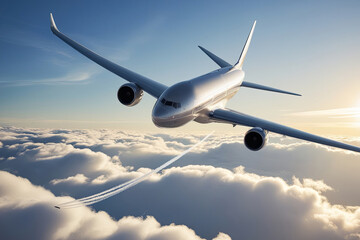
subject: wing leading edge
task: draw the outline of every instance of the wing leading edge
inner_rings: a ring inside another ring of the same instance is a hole
[[[308,133],[292,128],[272,122],[258,118],[228,109],[217,109],[209,115],[214,119],[233,124],[236,124],[251,127],[259,127],[265,130],[276,133],[300,139],[321,144],[334,147],[348,150],[358,152],[360,152],[360,147],[355,146],[339,142],[329,139]]]
[[[108,70],[130,82],[137,84],[140,88],[154,97],[159,98],[162,93],[167,89],[167,86],[150,79],[127,69],[116,64],[106,59],[76,42],[69,38],[58,30],[56,26],[55,22],[51,13],[50,12],[51,31],[58,37],[70,46],[91,60]]]

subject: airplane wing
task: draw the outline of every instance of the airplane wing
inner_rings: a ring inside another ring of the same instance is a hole
[[[241,85],[243,87],[258,89],[268,91],[276,92],[286,94],[298,96],[302,96],[299,94],[295,93],[278,89],[262,85],[245,81],[243,81]]]
[[[219,120],[223,122],[251,127],[259,127],[265,130],[276,133],[300,139],[321,144],[334,147],[353,151],[360,152],[360,147],[358,147],[336,141],[308,133],[292,128],[272,122],[258,118],[228,109],[217,109],[210,113],[210,117],[215,120]]]
[[[167,89],[167,86],[150,79],[127,69],[116,64],[106,59],[76,42],[69,38],[58,30],[56,26],[55,22],[51,13],[50,12],[51,27],[51,31],[58,37],[73,48],[91,60],[95,62],[106,69],[121,77],[130,82],[134,83],[146,92],[158,99],[162,93]]]

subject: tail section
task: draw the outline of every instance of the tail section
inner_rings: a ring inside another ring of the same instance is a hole
[[[212,53],[206,49],[200,46],[197,46],[208,56],[217,64],[222,68],[232,66],[232,65],[227,62],[219,57]]]
[[[241,54],[237,62],[234,66],[233,68],[240,69],[242,69],[242,66],[244,61],[250,44],[252,37],[254,29],[255,29],[256,21],[255,21],[250,32],[246,42],[244,46]]]

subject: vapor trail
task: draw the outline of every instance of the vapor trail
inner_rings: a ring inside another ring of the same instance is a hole
[[[82,206],[86,205],[90,205],[104,200],[117,194],[125,190],[134,186],[143,181],[151,175],[158,172],[176,161],[182,157],[195,148],[203,142],[213,134],[213,131],[199,142],[188,149],[177,156],[168,161],[157,168],[147,173],[142,176],[119,185],[99,193],[86,197],[79,199],[74,200],[60,204],[54,207],[59,208],[73,208]]]

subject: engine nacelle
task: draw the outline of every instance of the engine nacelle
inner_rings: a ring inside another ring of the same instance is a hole
[[[120,87],[117,93],[118,100],[123,104],[127,106],[133,106],[139,103],[142,98],[143,94],[143,90],[133,83],[126,83]]]
[[[263,148],[267,140],[267,131],[262,129],[263,128],[256,127],[251,129],[245,134],[244,141],[244,143],[247,148],[253,151],[257,151]]]

